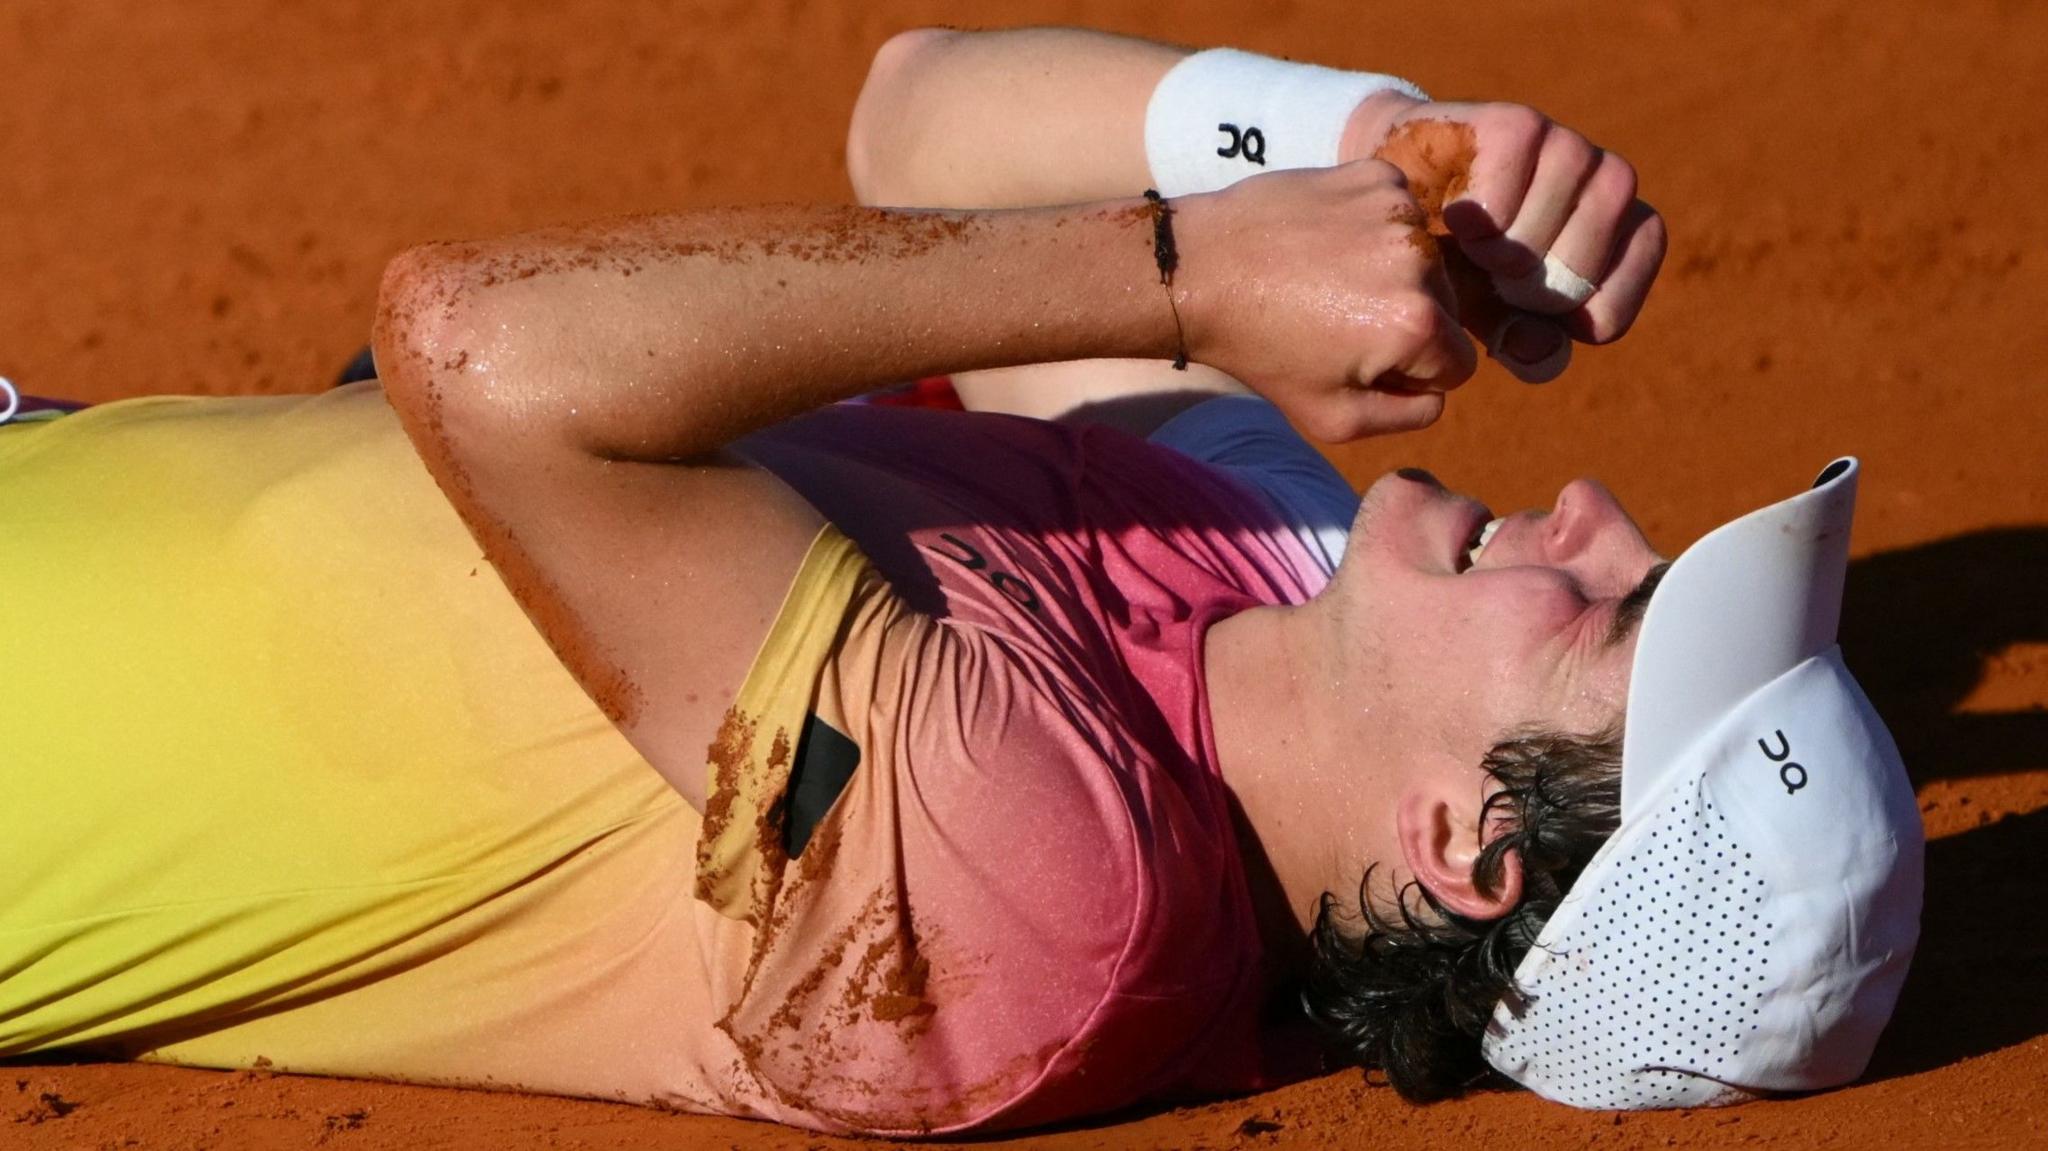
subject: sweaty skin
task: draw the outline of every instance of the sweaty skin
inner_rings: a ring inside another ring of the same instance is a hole
[[[701,761],[821,517],[780,482],[721,453],[724,445],[754,430],[893,381],[974,368],[1104,357],[1170,358],[1179,348],[1178,310],[1190,355],[1251,383],[1321,438],[1337,441],[1387,427],[1390,407],[1426,424],[1442,406],[1438,395],[1470,376],[1476,357],[1448,315],[1449,294],[1388,213],[1412,202],[1390,167],[1294,172],[1174,204],[1179,267],[1169,288],[1160,286],[1150,208],[1142,198],[1054,209],[953,213],[838,207],[763,207],[690,212],[412,250],[387,272],[374,342],[387,393],[432,474],[551,646],[639,750],[701,811],[706,791]],[[1330,261],[1338,244],[1369,259]]]

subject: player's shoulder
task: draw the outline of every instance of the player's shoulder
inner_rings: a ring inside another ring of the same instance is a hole
[[[1069,1047],[1084,1040],[1113,991],[1145,898],[1129,806],[1104,764],[1102,748],[1068,721],[1032,663],[981,634],[884,608],[852,619],[847,640],[864,651],[829,671],[792,758],[784,822],[786,858],[759,914],[754,959],[721,1016],[750,1076],[810,1124],[891,1137],[982,1129],[1036,1094]],[[833,793],[821,806],[808,792],[827,782]]]
[[[787,802],[780,807],[787,857],[757,918],[765,942],[737,1000],[722,1010],[749,1072],[815,1124],[896,1136],[1036,1123],[1134,1101],[1157,1078],[1162,1050],[1152,1039],[1211,1017],[1219,973],[1211,960],[1191,965],[1180,939],[1205,956],[1241,953],[1246,934],[1231,927],[1233,849],[1215,792],[1132,676],[1117,677],[1026,630],[938,617],[911,609],[887,580],[866,567],[851,587],[802,723],[789,725],[788,753],[762,753],[789,768]],[[1011,561],[992,547],[951,557],[975,577]],[[723,812],[706,824],[754,827]]]

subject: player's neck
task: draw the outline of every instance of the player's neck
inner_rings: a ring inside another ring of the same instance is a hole
[[[1348,906],[1372,851],[1375,829],[1389,824],[1391,794],[1373,769],[1372,749],[1362,746],[1356,721],[1370,704],[1367,685],[1345,683],[1337,645],[1346,639],[1341,622],[1331,618],[1332,605],[1320,599],[1299,607],[1257,607],[1213,626],[1205,650],[1208,698],[1219,769],[1235,800],[1238,840],[1266,942],[1297,958],[1321,894],[1333,890]]]

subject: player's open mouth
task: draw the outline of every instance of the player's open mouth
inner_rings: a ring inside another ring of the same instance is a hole
[[[1477,563],[1482,552],[1504,522],[1505,517],[1497,517],[1488,521],[1475,531],[1461,555],[1461,559],[1457,570],[1461,573],[1470,569]]]

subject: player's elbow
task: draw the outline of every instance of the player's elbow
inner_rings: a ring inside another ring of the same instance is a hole
[[[465,244],[430,244],[407,249],[389,262],[382,277],[372,336],[373,354],[385,394],[416,440],[427,429],[443,439],[484,413],[466,410],[490,403],[490,390],[459,386],[465,374],[494,358],[482,343],[507,326],[486,313],[499,306],[495,293],[478,291],[479,248]]]
[[[410,404],[433,388],[457,309],[463,298],[460,271],[443,250],[446,245],[423,245],[403,251],[386,265],[380,284],[372,337],[373,354],[388,397],[405,414]]]
[[[903,204],[908,188],[906,173],[911,124],[920,85],[938,51],[964,33],[940,28],[921,28],[898,33],[882,45],[873,58],[849,124],[845,161],[856,198],[863,204]]]

